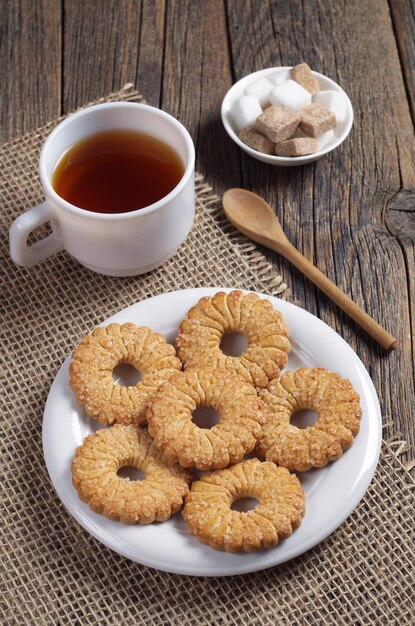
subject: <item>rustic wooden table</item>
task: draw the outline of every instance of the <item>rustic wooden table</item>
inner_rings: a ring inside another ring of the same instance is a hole
[[[370,372],[381,401],[386,437],[398,432],[413,446],[415,435],[414,427],[415,223],[414,205],[415,175],[413,121],[415,113],[415,37],[414,9],[409,0],[275,0],[268,2],[256,0],[0,0],[1,141],[7,141],[85,103],[117,89],[127,82],[134,82],[148,102],[175,115],[190,130],[197,148],[197,168],[220,195],[232,186],[242,186],[261,194],[273,205],[291,241],[353,299],[398,338],[398,349],[388,355],[282,258],[267,252],[292,288],[294,300],[337,330],[358,354]],[[353,131],[341,148],[316,163],[298,168],[276,168],[257,162],[241,152],[224,133],[219,116],[221,100],[231,84],[248,73],[264,67],[294,64],[303,61],[337,81],[350,95],[356,113]]]

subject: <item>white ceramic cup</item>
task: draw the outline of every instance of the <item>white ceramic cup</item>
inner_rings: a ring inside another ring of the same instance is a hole
[[[84,266],[99,273],[114,276],[129,276],[144,273],[158,266],[171,256],[185,239],[192,226],[195,210],[194,187],[194,168],[195,154],[193,142],[187,130],[175,118],[160,110],[144,104],[117,102],[92,106],[70,116],[55,128],[44,144],[40,158],[40,175],[46,199],[43,203],[26,211],[13,222],[10,229],[10,254],[14,262],[22,266],[31,266],[64,249]],[[92,134],[112,129],[126,129],[145,132],[161,139],[173,147],[183,161],[185,171],[179,183],[170,193],[158,201],[144,208],[134,211],[116,214],[100,214],[79,208],[62,199],[52,187],[51,180],[54,169],[62,154],[75,143]],[[51,224],[52,234],[31,246],[27,246],[27,238],[34,229],[47,222]]]

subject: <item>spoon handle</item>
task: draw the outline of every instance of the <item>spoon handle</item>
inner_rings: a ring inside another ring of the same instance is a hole
[[[386,350],[391,350],[396,347],[397,341],[394,337],[379,324],[356,304],[318,269],[290,244],[282,246],[278,246],[278,252],[286,258],[316,285],[322,291],[346,313]]]

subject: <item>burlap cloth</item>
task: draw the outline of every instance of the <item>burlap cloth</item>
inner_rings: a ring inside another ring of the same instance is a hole
[[[218,199],[198,176],[197,189],[197,218],[190,236],[173,259],[159,269],[145,276],[125,279],[102,277],[81,267],[64,252],[29,270],[16,267],[8,258],[8,229],[13,218],[43,199],[37,171],[40,146],[57,121],[0,148],[1,181],[1,395],[4,400],[1,469],[1,512],[2,552],[0,624],[36,625],[101,624],[213,625],[278,624],[412,624],[411,569],[413,565],[411,475],[398,459],[403,444],[398,440],[385,442],[378,470],[363,501],[341,527],[317,547],[286,564],[265,571],[243,576],[211,579],[171,575],[136,564],[112,552],[86,533],[68,514],[54,492],[44,465],[41,444],[42,414],[48,391],[59,367],[80,337],[113,313],[141,299],[167,291],[196,286],[237,286],[273,294],[287,295],[286,285],[251,243],[239,237],[223,220]],[[141,100],[130,86],[104,100]]]

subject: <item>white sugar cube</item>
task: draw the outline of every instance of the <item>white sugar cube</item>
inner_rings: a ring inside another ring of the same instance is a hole
[[[320,91],[314,96],[313,101],[327,108],[330,112],[334,113],[338,122],[342,122],[346,119],[347,115],[347,102],[345,97],[343,93],[333,90],[327,90],[325,91]]]
[[[275,87],[270,93],[269,98],[272,104],[278,104],[286,106],[294,111],[298,111],[306,107],[311,104],[311,94],[294,80],[290,79]]]
[[[337,136],[334,130],[333,129],[322,134],[317,137],[318,146],[319,150],[321,150],[327,147],[331,144],[336,140]]]
[[[243,92],[247,95],[252,95],[256,96],[261,104],[265,103],[268,99],[269,94],[272,89],[274,85],[266,78],[261,78],[248,85]]]
[[[242,130],[242,128],[252,126],[255,122],[257,118],[262,112],[261,106],[257,97],[252,95],[242,95],[234,104],[231,110],[231,115],[238,132]]]
[[[277,86],[285,82],[290,79],[290,71],[288,70],[282,70],[271,74],[267,76],[268,80],[275,86]]]

